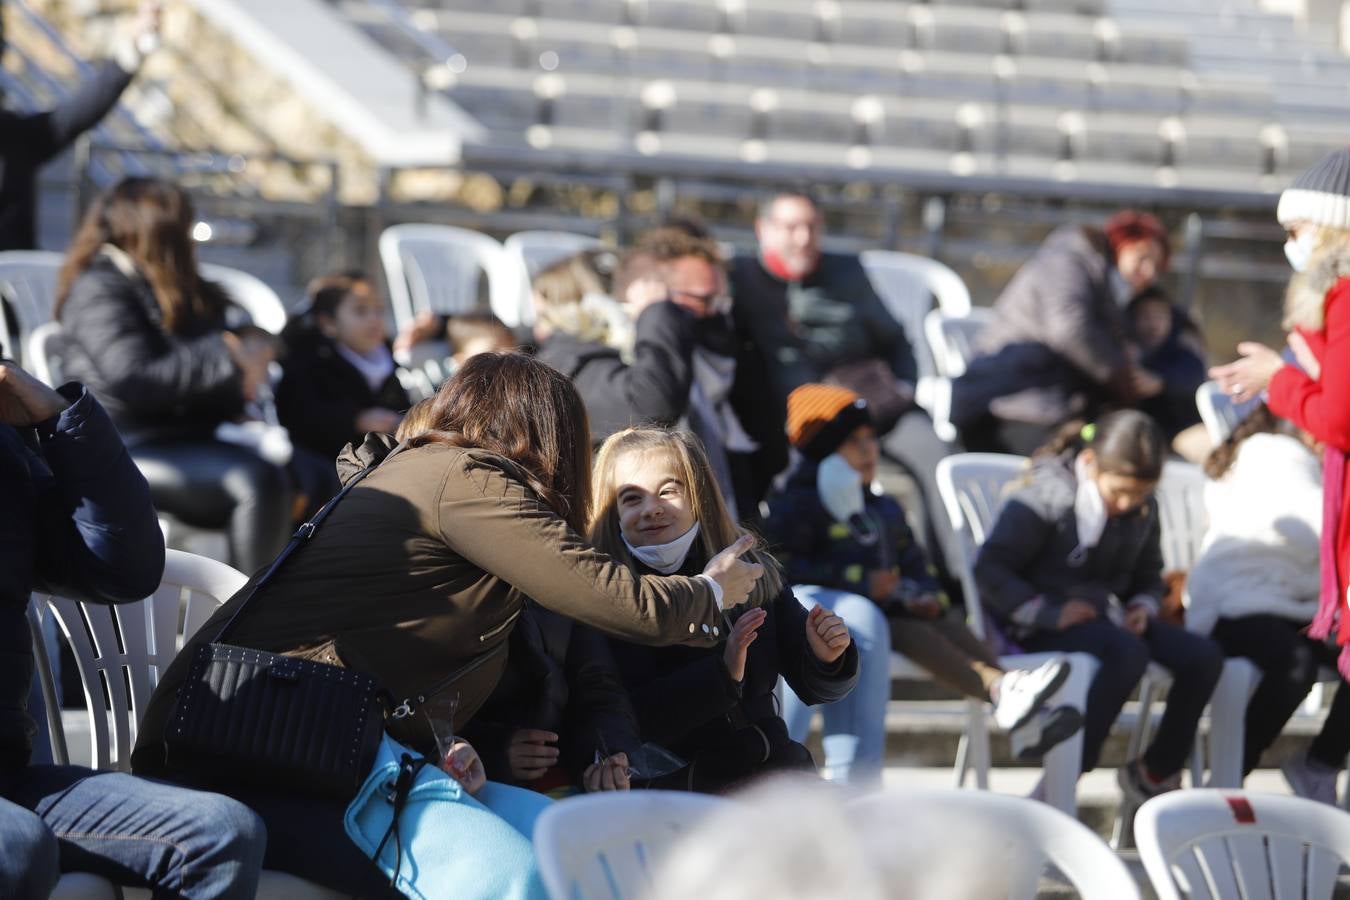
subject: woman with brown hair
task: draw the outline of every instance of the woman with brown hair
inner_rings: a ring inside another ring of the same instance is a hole
[[[226,529],[231,564],[249,573],[266,564],[284,543],[291,521],[291,489],[285,472],[253,450],[215,439],[217,425],[240,418],[245,405],[265,382],[270,354],[226,331],[227,296],[199,275],[191,235],[194,213],[186,192],[174,185],[153,179],[133,178],[122,181],[92,204],[72,243],[60,275],[54,312],[67,337],[65,376],[83,382],[105,406],[150,485],[156,507],[192,526]]]
[[[590,505],[590,446],[585,408],[567,377],[522,354],[483,353],[470,359],[437,393],[429,413],[431,427],[392,451],[389,437],[375,434],[340,460],[344,482],[365,466],[379,463],[335,508],[310,540],[257,592],[229,634],[230,643],[362,670],[395,697],[416,696],[474,660],[477,668],[426,699],[417,715],[389,723],[392,736],[418,750],[435,751],[427,716],[453,721],[457,730],[470,721],[494,688],[506,664],[505,647],[526,600],[623,639],[650,644],[714,644],[722,610],[744,602],[763,569],[736,558],[749,544],[738,540],[692,577],[638,576],[595,549],[582,536]],[[315,803],[312,798],[215,785],[253,807],[269,825],[268,865],[361,895],[377,889],[381,876],[348,840],[341,825],[345,802]],[[173,778],[164,756],[164,727],[196,642],[211,640],[240,604],[243,594],[227,602],[169,668],[150,702],[132,761],[135,771]]]

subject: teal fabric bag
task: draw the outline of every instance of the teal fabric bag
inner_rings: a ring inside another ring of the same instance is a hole
[[[547,896],[539,876],[531,842],[534,820],[551,801],[536,792],[490,782],[475,797],[468,794],[454,778],[385,734],[373,768],[345,813],[345,830],[354,843],[371,858],[405,896],[419,900],[490,898],[505,900],[546,900]]]

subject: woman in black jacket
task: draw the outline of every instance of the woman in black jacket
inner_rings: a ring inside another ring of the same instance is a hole
[[[195,217],[187,194],[172,183],[134,177],[121,182],[93,203],[75,236],[60,275],[54,312],[68,336],[64,374],[87,385],[108,411],[149,484],[156,508],[198,528],[225,528],[232,565],[250,573],[269,561],[284,543],[291,521],[292,492],[285,472],[251,449],[215,439],[218,425],[238,419],[266,380],[269,354],[242,341],[225,329],[227,297],[198,274],[190,231]]]
[[[331,462],[348,443],[359,443],[367,432],[394,433],[411,402],[395,373],[396,366],[387,341],[384,301],[364,273],[353,271],[318,278],[308,287],[309,308],[290,322],[283,334],[287,351],[282,367],[283,375],[276,392],[278,415],[294,442]]]
[[[646,739],[663,745],[688,762],[688,767],[650,786],[710,792],[723,792],[752,777],[779,770],[815,769],[807,748],[790,739],[773,694],[780,674],[807,705],[832,702],[846,697],[858,678],[858,653],[842,620],[820,605],[808,613],[793,596],[771,556],[749,553],[765,570],[744,608],[724,610],[725,642],[714,648],[643,647],[620,641],[610,642]],[[592,544],[640,574],[697,573],[720,545],[741,533],[728,514],[699,440],[689,432],[643,428],[623,430],[606,441],[597,456],[590,533]],[[718,626],[704,626],[704,631],[720,638]]]

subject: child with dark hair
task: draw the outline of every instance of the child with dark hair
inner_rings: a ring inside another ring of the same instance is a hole
[[[1153,493],[1161,477],[1167,450],[1164,435],[1146,414],[1131,410],[1108,414],[1094,425],[1071,423],[1034,456],[1029,482],[1010,497],[978,554],[974,569],[981,597],[1013,639],[1029,651],[1087,652],[1102,662],[1089,690],[1084,731],[1083,772],[1094,768],[1112,724],[1152,660],[1170,670],[1173,681],[1163,718],[1147,751],[1120,769],[1117,777],[1126,796],[1137,802],[1179,786],[1180,772],[1190,752],[1199,718],[1222,671],[1223,654],[1213,642],[1157,619],[1163,593],[1159,511]]]
[[[360,441],[367,432],[394,433],[410,403],[396,373],[396,366],[386,337],[385,302],[364,272],[349,271],[318,278],[307,287],[308,307],[290,322],[282,335],[288,347],[282,377],[276,392],[278,415],[296,443],[328,459],[334,459],[346,444]]]
[[[513,331],[492,313],[465,313],[450,317],[446,322],[445,334],[451,353],[452,368],[456,369],[473,356],[485,352],[508,352],[517,348],[518,342]]]
[[[1134,382],[1138,408],[1152,416],[1180,453],[1198,461],[1210,445],[1204,434],[1195,400],[1196,392],[1207,376],[1202,340],[1197,326],[1185,312],[1174,305],[1169,296],[1159,288],[1149,287],[1135,296],[1126,310],[1127,328],[1136,353]],[[1200,454],[1189,450],[1197,439],[1202,450]],[[1194,435],[1186,435],[1187,429],[1197,429]]]
[[[1228,656],[1247,658],[1261,670],[1261,679],[1247,706],[1243,754],[1243,774],[1251,772],[1318,678],[1322,666],[1335,666],[1337,648],[1304,633],[1317,611],[1321,581],[1319,567],[1323,505],[1322,469],[1311,437],[1260,404],[1207,459],[1205,497],[1210,523],[1199,557],[1188,576],[1187,628],[1212,637]],[[1339,690],[1319,735],[1306,752],[1281,766],[1296,794],[1335,805],[1336,779],[1350,749],[1350,691]]]
[[[825,771],[834,779],[866,784],[880,780],[885,738],[885,709],[890,697],[890,649],[896,650],[960,693],[992,704],[996,725],[1010,731],[1030,723],[1069,674],[1069,662],[1059,657],[1032,671],[1005,671],[994,652],[968,628],[962,616],[952,609],[933,568],[908,526],[902,506],[892,497],[873,488],[880,446],[866,401],[848,388],[806,383],[788,395],[788,437],[803,457],[782,490],[771,496],[763,533],[806,608],[822,605],[843,618],[858,643],[861,660],[860,684],[848,697],[824,707]],[[1018,741],[1020,757],[1033,758],[1076,733],[1082,722],[1080,711],[1065,707],[1048,712],[1036,738],[1030,728]],[[786,687],[783,714],[794,740],[805,740],[812,712]]]

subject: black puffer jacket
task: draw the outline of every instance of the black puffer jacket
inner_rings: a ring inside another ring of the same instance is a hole
[[[310,329],[300,328],[286,331],[287,355],[282,364],[283,375],[276,391],[277,410],[281,424],[287,428],[294,442],[311,450],[328,460],[334,459],[348,443],[359,443],[363,435],[356,429],[356,418],[365,409],[377,406],[404,413],[409,407],[410,401],[397,376],[392,372],[377,389],[372,389],[364,376],[338,352],[334,341]]]
[[[585,770],[597,756],[625,752],[631,761],[641,742],[635,715],[605,638],[593,629],[527,601],[510,638],[509,656],[505,672],[487,702],[461,731],[482,758],[489,780],[515,784],[505,752],[513,731],[524,728],[552,731],[559,735],[560,764],[574,783],[579,785]]]
[[[197,439],[209,437],[219,423],[237,418],[244,406],[240,376],[222,337],[225,326],[225,299],[219,295],[215,298],[222,311],[217,317],[185,314],[172,335],[163,328],[161,310],[147,281],[138,275],[125,275],[108,256],[100,253],[74,281],[60,316],[66,339],[65,376],[82,381],[106,408],[129,446],[153,439]]]
[[[28,760],[34,725],[25,708],[33,670],[30,638],[24,615],[31,591],[36,589],[88,600],[111,603],[142,598],[155,590],[164,569],[164,544],[145,480],[130,459],[106,413],[87,392],[72,383],[60,392],[74,403],[60,415],[29,430],[0,425],[0,770],[24,766]]]
[[[618,351],[605,345],[557,331],[541,344],[536,358],[572,379],[588,411],[593,442],[597,444],[615,432],[631,426],[645,424],[674,425],[688,409],[693,373],[692,355],[695,343],[694,318],[672,302],[657,302],[648,307],[637,317],[633,364],[625,364]]]
[[[739,607],[725,617],[721,643],[711,648],[676,646],[653,648],[612,640],[613,652],[633,702],[644,739],[667,747],[691,765],[657,786],[719,793],[755,776],[782,769],[815,769],[808,750],[790,738],[773,694],[781,674],[805,704],[829,703],[847,696],[858,678],[858,650],[853,643],[831,666],[820,662],[811,651],[805,633],[807,613],[786,586],[765,608],[768,614],[748,652],[745,675],[740,683],[732,681],[723,659],[726,634],[748,607]],[[697,575],[706,563],[692,551],[679,574]],[[644,575],[653,571],[639,567]]]

